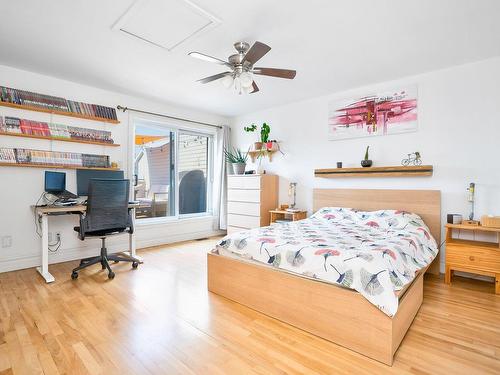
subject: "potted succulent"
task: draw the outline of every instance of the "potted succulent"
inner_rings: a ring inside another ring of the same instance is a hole
[[[260,150],[262,149],[264,144],[268,143],[269,139],[270,130],[271,130],[269,125],[265,123],[263,123],[260,130],[260,141],[254,143],[254,146],[255,150]],[[251,125],[243,129],[247,132],[254,132],[257,130],[257,126],[255,124],[251,124]],[[267,149],[267,144],[266,147]]]
[[[364,158],[361,162],[361,166],[364,167],[371,167],[373,163],[372,160],[369,159],[369,147],[371,146],[367,146],[365,153],[365,157]]]
[[[248,153],[243,152],[239,149],[235,148],[232,151],[225,149],[224,152],[227,162],[231,164],[233,169],[234,174],[244,174],[246,166],[247,159],[248,157]]]

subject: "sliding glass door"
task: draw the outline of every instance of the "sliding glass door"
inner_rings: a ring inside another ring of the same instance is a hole
[[[163,124],[142,120],[135,120],[134,146],[134,200],[139,201],[139,207],[136,211],[136,219],[143,219],[161,218],[198,215],[209,213],[211,208],[210,204],[212,169],[212,153],[213,139],[212,135],[183,130]]]

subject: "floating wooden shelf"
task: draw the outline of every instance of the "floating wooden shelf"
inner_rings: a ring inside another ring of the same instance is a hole
[[[424,165],[422,166],[391,166],[387,167],[347,168],[317,169],[315,171],[315,177],[332,178],[361,177],[398,177],[421,176],[432,176],[433,172],[433,165]]]
[[[21,105],[13,103],[5,102],[0,101],[0,106],[10,107],[13,108],[33,111],[47,113],[64,116],[84,119],[101,122],[105,122],[113,124],[117,124],[121,122],[113,119],[102,118],[88,115],[62,111],[55,110],[36,107],[34,106]]]
[[[119,170],[119,168],[115,168],[111,167],[107,168],[99,167],[88,167],[69,165],[64,165],[42,164],[30,164],[12,163],[0,162],[0,166],[17,167],[43,168],[46,169],[74,169],[97,170]]]
[[[19,137],[39,139],[59,141],[78,143],[98,145],[113,147],[120,147],[120,145],[118,144],[102,142],[95,141],[91,141],[75,139],[59,137],[33,135],[17,133],[7,132],[1,132],[0,130],[0,135]]]
[[[248,153],[250,156],[253,163],[254,163],[257,158],[260,157],[264,156],[268,156],[270,162],[272,162],[272,158],[273,154],[277,152],[277,150],[270,150],[265,149],[261,150],[254,150],[248,151]]]

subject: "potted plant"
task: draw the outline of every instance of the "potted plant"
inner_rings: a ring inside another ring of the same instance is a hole
[[[367,146],[365,153],[365,157],[364,158],[361,162],[361,166],[364,167],[371,167],[373,163],[372,160],[369,159],[369,147],[371,146]]]
[[[246,166],[247,159],[248,157],[248,153],[243,152],[239,149],[235,148],[232,151],[225,149],[224,152],[227,162],[231,164],[233,169],[234,174],[244,174]]]
[[[265,123],[263,123],[260,130],[260,141],[254,143],[254,149],[256,150],[260,150],[262,149],[264,144],[268,143],[269,139],[270,130],[271,130],[269,125]],[[257,130],[257,126],[255,124],[251,124],[251,125],[243,129],[247,132],[254,132]],[[272,143],[271,146],[272,148]],[[266,147],[267,149],[267,144]]]

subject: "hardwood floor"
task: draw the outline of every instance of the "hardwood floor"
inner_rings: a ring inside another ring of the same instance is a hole
[[[76,261],[50,267],[57,281],[47,285],[33,269],[0,274],[0,374],[253,374],[374,374],[381,373],[406,374],[500,374],[500,295],[495,295],[493,284],[456,277],[452,286],[445,285],[441,279],[432,276],[425,279],[424,303],[396,355],[393,367],[389,367],[258,313],[206,291],[206,252],[216,240],[210,239],[145,250],[140,253],[146,261],[138,270],[131,270],[130,265],[113,265],[117,277],[110,282],[98,266],[81,272],[78,280],[72,281],[69,274]]]

